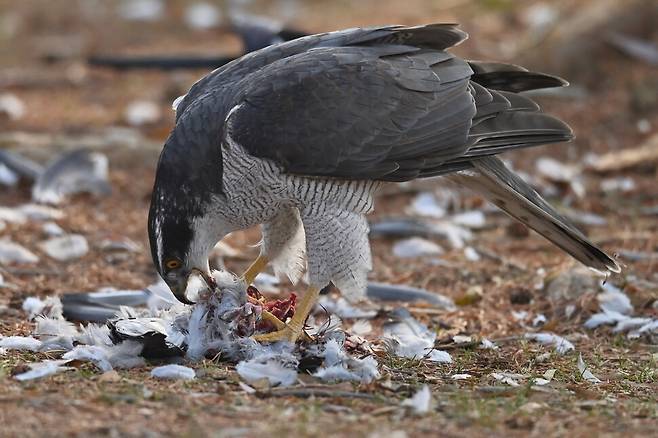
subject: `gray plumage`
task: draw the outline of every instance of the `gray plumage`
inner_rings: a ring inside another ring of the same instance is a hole
[[[185,261],[188,269],[207,267],[207,253],[217,240],[232,231],[263,223],[262,254],[274,260],[274,267],[296,279],[302,271],[304,250],[309,283],[321,288],[331,281],[350,298],[362,297],[371,260],[364,215],[372,208],[373,194],[382,183],[451,174],[459,182],[473,188],[589,266],[602,271],[619,271],[617,264],[592,244],[493,156],[504,151],[572,139],[571,129],[560,120],[540,112],[538,105],[516,92],[566,84],[562,79],[507,64],[462,60],[445,50],[467,38],[455,25],[438,24],[414,27],[393,26],[350,30],[314,35],[262,49],[221,67],[196,83],[177,107],[176,126],[164,148],[159,162],[150,215],[149,228],[154,261],[166,281],[163,259],[173,256]]]

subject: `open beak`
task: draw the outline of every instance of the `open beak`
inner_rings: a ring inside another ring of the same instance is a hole
[[[182,276],[174,283],[168,284],[177,300],[185,304],[191,305],[196,304],[189,300],[186,295],[187,288],[190,276],[194,274],[198,274],[206,284],[209,289],[214,292],[217,286],[217,285],[214,279],[211,275],[200,269],[194,268],[186,275]]]

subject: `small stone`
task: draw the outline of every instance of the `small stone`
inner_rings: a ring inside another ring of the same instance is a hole
[[[639,120],[638,120],[636,124],[638,132],[642,134],[648,134],[651,130],[651,125],[650,121],[644,118]]]
[[[577,266],[560,273],[546,280],[545,292],[551,302],[558,302],[562,300],[572,301],[589,292],[596,292],[599,288],[597,278],[589,269],[582,266]]]
[[[481,300],[483,296],[483,289],[480,285],[476,285],[468,288],[466,292],[460,296],[455,299],[455,303],[459,306],[473,305]]]
[[[506,228],[506,233],[508,236],[521,239],[522,238],[527,238],[530,234],[529,228],[522,223],[517,221],[512,221]]]
[[[99,382],[108,383],[112,383],[117,382],[121,380],[121,376],[118,373],[118,372],[114,370],[110,370],[110,371],[105,372],[99,376],[98,380]]]
[[[545,406],[543,404],[535,402],[529,402],[519,407],[519,410],[526,413],[533,413],[536,411],[544,409]]]
[[[528,290],[523,288],[519,289],[513,291],[510,295],[510,303],[515,304],[520,304],[522,305],[531,303],[533,299],[532,293]]]

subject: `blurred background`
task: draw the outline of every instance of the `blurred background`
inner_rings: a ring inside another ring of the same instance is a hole
[[[272,31],[276,39],[366,25],[456,22],[471,36],[453,51],[468,59],[510,62],[565,78],[571,86],[531,93],[544,110],[571,124],[576,134],[575,141],[514,152],[503,157],[594,241],[619,259],[625,270],[608,281],[626,292],[636,314],[654,320],[658,313],[658,8],[656,0],[407,0],[403,1],[359,0],[217,0],[0,0],[0,334],[27,334],[32,330],[21,307],[26,297],[115,289],[140,290],[155,281],[146,232],[146,220],[157,157],[175,119],[171,103],[216,64],[243,54],[255,33],[248,29],[255,23]],[[598,309],[596,281],[570,258],[472,194],[433,180],[387,186],[378,197],[372,217],[373,280],[422,288],[449,298],[458,306],[451,312],[415,309],[441,335],[441,343],[463,333],[494,338],[537,327],[577,338],[581,347],[609,354],[597,364],[603,377],[617,378],[618,350],[609,350],[610,338],[582,329],[582,323]],[[161,404],[140,404],[149,414],[134,410],[128,399],[97,398],[108,403],[98,410],[108,417],[100,422],[91,406],[84,416],[88,430],[112,432],[130,414],[134,432],[155,411],[164,413],[152,426],[169,434],[174,429],[163,407],[187,387],[174,387]],[[643,394],[629,412],[655,419],[655,391],[639,384],[655,383],[655,334],[651,348],[615,344],[633,364],[645,364],[647,350],[653,352],[653,369],[642,382],[623,375],[614,395]],[[234,233],[213,254],[212,264],[239,272],[257,255],[258,230]],[[452,371],[474,370],[475,375],[540,361],[534,358],[517,360],[524,347],[512,346],[481,360],[467,352],[459,356]],[[544,425],[549,432],[576,425],[588,436],[599,425],[579,421],[563,422],[566,407]],[[21,424],[61,426],[61,418],[44,409],[38,421],[26,416]],[[196,68],[153,67],[154,58],[174,58],[198,64]],[[191,414],[181,418],[190,437],[201,429]],[[456,435],[476,417],[454,415]],[[570,384],[575,363],[573,356],[562,376]],[[653,417],[645,415],[643,402],[653,398]],[[71,416],[80,414],[78,404],[61,407]],[[614,416],[604,414],[610,428],[621,431]],[[204,421],[221,421],[221,413],[210,412]],[[201,399],[190,396],[183,405],[197,407]],[[273,295],[291,290],[291,286],[275,285]],[[221,399],[225,385],[217,383],[216,393]],[[504,427],[526,427],[514,421]],[[507,413],[509,399],[500,404]],[[340,426],[328,416],[331,427]],[[36,401],[31,412],[41,409]]]

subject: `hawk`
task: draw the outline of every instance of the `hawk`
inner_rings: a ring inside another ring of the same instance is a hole
[[[594,245],[496,157],[500,152],[569,140],[574,136],[567,124],[545,113],[521,91],[567,85],[562,79],[509,64],[463,60],[446,50],[468,37],[454,24],[432,24],[412,27],[394,26],[351,29],[308,36],[255,51],[219,68],[200,79],[176,105],[176,123],[160,154],[149,214],[148,229],[154,266],[181,302],[190,303],[185,294],[189,276],[196,272],[212,285],[208,261],[209,251],[228,233],[261,224],[262,236],[259,256],[242,276],[248,285],[267,264],[296,281],[306,271],[309,286],[289,324],[278,323],[279,330],[256,338],[261,341],[296,341],[303,333],[303,325],[322,288],[333,283],[348,300],[363,297],[372,263],[365,215],[373,209],[373,196],[383,184],[440,176],[471,188],[590,268],[604,272],[620,272],[617,263]]]

